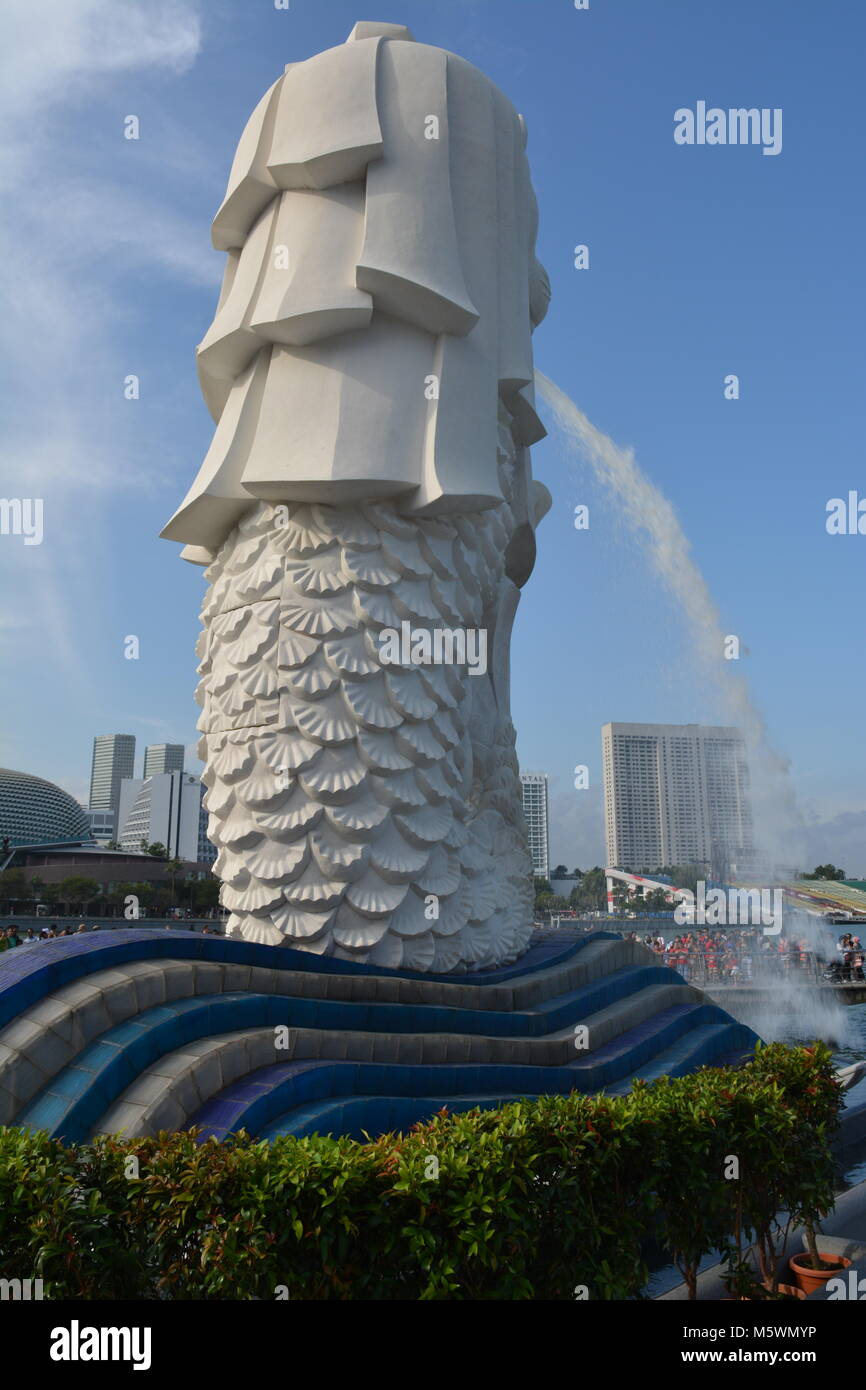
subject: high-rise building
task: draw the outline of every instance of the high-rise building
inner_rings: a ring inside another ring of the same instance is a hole
[[[749,796],[749,775],[744,736],[734,727],[608,723],[602,731],[607,867],[638,871],[694,863],[718,880],[748,869],[754,862],[753,824]]]
[[[92,766],[90,787],[89,810],[113,811],[116,825],[120,793],[120,784],[123,779],[133,777],[136,741],[134,735],[114,734],[94,737],[93,745]]]
[[[200,804],[198,842],[198,862],[211,864],[217,859],[217,849],[208,837],[208,830],[209,814],[202,803],[207,790],[204,784],[200,782]]]
[[[534,874],[547,879],[549,874],[548,775],[539,773],[520,773],[522,791],[523,811],[528,831],[529,846]]]
[[[160,744],[146,746],[144,758],[143,777],[147,777],[184,770],[184,744]]]
[[[114,839],[115,819],[113,811],[97,810],[86,810],[88,818],[92,837],[95,843],[102,846],[109,844]]]
[[[135,851],[154,843],[162,843],[170,856],[192,863],[199,861],[202,792],[200,778],[187,772],[172,772],[145,778],[124,780],[121,789],[118,819],[119,832],[117,837],[122,850]]]

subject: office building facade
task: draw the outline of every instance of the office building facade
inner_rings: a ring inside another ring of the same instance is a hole
[[[178,744],[158,744],[145,747],[143,774],[145,778],[166,773],[176,772],[182,772],[184,768],[185,754],[184,745]]]
[[[135,736],[124,734],[96,736],[93,742],[92,765],[90,787],[89,809],[95,811],[109,811],[114,813],[116,825],[120,794],[120,785],[123,780],[134,776],[134,769],[136,742]]]
[[[121,789],[118,822],[119,827],[118,840],[122,851],[137,852],[151,844],[158,843],[164,845],[170,857],[194,863],[199,862],[202,792],[200,779],[191,773],[172,772],[145,778],[124,780]]]
[[[112,842],[114,838],[115,828],[115,819],[114,812],[109,810],[87,810],[86,814],[89,821],[92,839],[97,845],[104,846]]]
[[[528,831],[529,845],[534,875],[545,878],[549,878],[549,824],[548,801],[548,775],[539,773],[521,773],[520,778],[522,790],[523,811]]]
[[[208,828],[209,814],[203,804],[203,800],[207,790],[203,783],[200,783],[200,801],[198,843],[198,862],[204,864],[211,864],[216,860],[218,851],[216,847],[208,837]]]
[[[603,727],[602,738],[607,866],[637,872],[675,865],[698,865],[713,878],[724,879],[737,872],[748,871],[754,862],[753,824],[749,795],[749,773],[744,738],[736,727],[610,723]]]

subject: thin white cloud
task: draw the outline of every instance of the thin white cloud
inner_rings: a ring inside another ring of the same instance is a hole
[[[89,102],[104,100],[121,79],[158,70],[179,77],[193,65],[203,42],[199,0],[5,0],[0,17],[0,180],[4,185],[4,216],[0,239],[0,290],[4,303],[0,361],[5,397],[0,436],[3,496],[44,496],[48,530],[37,560],[6,545],[0,554],[7,603],[24,610],[35,634],[23,650],[18,626],[0,620],[0,634],[20,653],[41,642],[51,654],[57,671],[82,692],[93,679],[83,655],[82,622],[99,623],[102,586],[100,531],[113,492],[153,486],[169,464],[170,449],[154,448],[153,438],[136,442],[122,394],[122,376],[137,369],[121,346],[137,306],[128,287],[130,270],[196,285],[214,282],[217,270],[200,230],[184,214],[153,157],[131,164],[129,144],[118,135],[116,159],[109,156],[110,146],[82,138],[81,113]],[[183,133],[184,160],[190,162],[190,138]],[[81,508],[80,490],[88,489],[92,502]],[[158,117],[170,134],[164,110]]]
[[[0,28],[0,109],[6,129],[45,115],[48,109],[86,95],[93,81],[105,76],[160,66],[181,74],[193,64],[201,45],[201,27],[196,0],[59,0],[4,0]]]
[[[144,264],[159,267],[190,284],[218,287],[226,259],[211,249],[209,239],[200,219],[186,218],[171,207],[160,204],[138,190],[102,180],[64,180],[54,187],[52,217],[63,224],[65,243],[74,262],[99,263],[103,273],[114,268],[127,275],[131,268]]]
[[[123,293],[130,269],[150,267],[191,284],[212,284],[219,271],[196,226],[173,207],[164,184],[153,178],[137,188],[125,158],[132,143],[119,140],[113,169],[104,150],[91,151],[74,123],[67,128],[69,103],[100,96],[106,80],[156,67],[183,74],[193,62],[202,44],[198,0],[46,0],[4,0],[0,31],[0,120],[5,142],[0,155],[7,182],[7,200],[0,249],[4,318],[0,357],[10,401],[0,439],[0,457],[38,486],[42,481],[127,487],[131,479],[147,480],[147,469],[114,467],[111,420],[106,418],[106,382],[117,380],[122,355],[117,350],[118,329],[132,308]]]

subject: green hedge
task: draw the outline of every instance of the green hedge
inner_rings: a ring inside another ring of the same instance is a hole
[[[551,1299],[639,1297],[648,1276],[642,1252],[650,1238],[661,1243],[692,1285],[701,1255],[724,1246],[735,1273],[744,1241],[759,1237],[772,1253],[777,1210],[813,1220],[832,1206],[834,1169],[830,1146],[840,1103],[828,1049],[773,1046],[759,1048],[745,1067],[712,1069],[636,1087],[627,1097],[573,1095],[505,1104],[500,1110],[439,1115],[405,1135],[388,1135],[368,1143],[318,1137],[259,1143],[246,1136],[197,1144],[189,1133],[71,1146],[25,1131],[0,1128],[0,1278],[42,1278],[46,1299]]]

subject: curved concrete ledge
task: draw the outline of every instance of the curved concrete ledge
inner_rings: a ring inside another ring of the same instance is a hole
[[[489,1013],[489,1031],[551,1032],[574,1018],[574,1009],[591,1009],[635,991],[643,981],[654,979],[682,990],[689,988],[643,949],[616,941],[591,941],[585,950],[514,985],[469,986],[370,975],[326,975],[250,965],[170,958],[129,961],[61,986],[0,1031],[0,1123],[10,1124],[23,1107],[96,1038],[114,1026],[171,1000],[234,991],[351,1003],[366,1002]],[[545,1005],[534,1018],[513,1012],[521,1005]],[[609,1021],[599,1018],[599,1044],[610,1034]],[[458,1021],[441,1014],[436,1023],[445,1032]],[[487,1031],[488,1024],[475,1021],[465,1031]],[[647,962],[642,968],[629,970],[627,962]]]
[[[272,1027],[237,1031],[199,1040],[182,1049],[166,1054],[142,1073],[107,1110],[93,1127],[92,1135],[105,1133],[122,1134],[128,1137],[149,1137],[165,1130],[179,1130],[211,1098],[240,1077],[248,1078],[275,1061],[274,1034]]]
[[[393,1039],[387,1036],[326,1033],[315,1030],[290,1030],[287,1048],[275,1054],[273,1029],[250,1030],[208,1039],[160,1058],[129,1086],[94,1126],[94,1133],[124,1131],[132,1137],[189,1124],[201,1125],[206,1134],[223,1136],[242,1127],[256,1135],[261,1125],[308,1099],[357,1093],[415,1095],[496,1092],[501,1102],[521,1096],[598,1090],[618,1078],[634,1075],[642,1065],[688,1033],[693,1048],[703,1041],[708,1028],[725,1030],[724,1039],[729,1045],[743,1042],[744,1031],[715,1006],[706,1003],[679,1006],[653,1014],[649,1027],[634,1028],[587,1060],[552,1066],[539,1063],[533,1039],[513,1039],[505,1050],[498,1039],[435,1035],[402,1037],[398,1045],[399,1062],[393,1061]],[[565,1059],[574,1058],[571,1033],[562,1042]],[[363,1051],[370,1059],[368,1063],[356,1061]]]
[[[31,1001],[0,1032],[0,1122],[16,1123],[75,1140],[106,1131],[140,1135],[199,1121],[211,1134],[281,1119],[295,1132],[295,1111],[330,1099],[320,1090],[308,1095],[305,1086],[331,1086],[352,1108],[320,1111],[353,1123],[368,1101],[374,1125],[387,1097],[430,1102],[430,1098],[496,1097],[500,1102],[520,1095],[590,1089],[627,1089],[635,1075],[689,1069],[717,1057],[744,1055],[756,1038],[640,945],[603,933],[569,941],[541,940],[530,948],[525,968],[511,966],[469,978],[414,976],[241,941],[132,929],[95,942],[73,938],[36,947],[13,973],[0,971],[0,1018],[23,999]],[[286,1048],[276,1050],[276,1027],[284,1029]],[[261,1069],[269,1072],[263,1101]]]
[[[474,987],[503,983],[547,969],[601,940],[619,940],[606,932],[558,941],[541,934],[518,963],[500,969],[463,975],[443,975],[389,970],[282,947],[265,946],[241,940],[192,933],[138,928],[121,929],[109,932],[58,939],[24,950],[19,948],[0,959],[0,1028],[42,998],[82,977],[136,960],[173,958],[246,965],[318,975],[386,978],[450,984],[458,982]]]
[[[331,1097],[321,1102],[302,1106],[265,1125],[258,1133],[260,1138],[271,1139],[288,1134],[298,1138],[317,1132],[349,1135],[360,1140],[367,1134],[404,1130],[416,1123],[428,1119],[444,1105],[455,1112],[476,1108],[494,1108],[511,1100],[555,1093],[567,1093],[567,1088],[548,1084],[541,1090],[525,1090],[509,1094],[500,1092],[465,1095],[458,1093],[456,1100],[450,1095],[423,1098],[416,1093],[410,1098],[392,1095],[354,1096],[346,1100]],[[726,1024],[697,1029],[686,1045],[677,1049],[669,1064],[670,1074],[680,1074],[702,1063],[707,1053],[712,1053],[718,1040],[741,1026]],[[481,1075],[471,1068],[479,1088],[494,1080],[485,1073],[498,1072],[499,1068],[485,1068]],[[623,1089],[630,1089],[631,1079]],[[577,1087],[573,1089],[596,1089]]]

